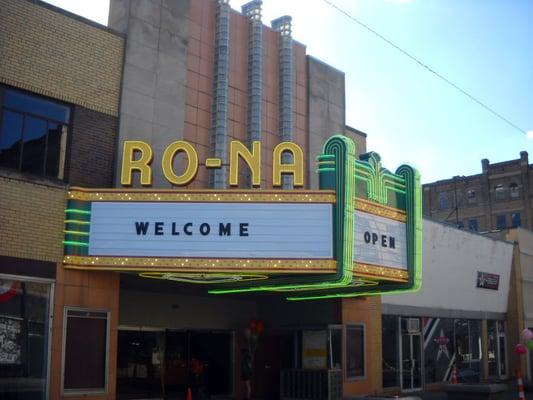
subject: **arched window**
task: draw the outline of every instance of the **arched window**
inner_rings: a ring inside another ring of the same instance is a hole
[[[520,193],[519,192],[519,188],[517,184],[513,182],[509,185],[509,189],[510,197],[514,199],[518,198]]]
[[[496,200],[500,200],[505,199],[506,195],[506,191],[504,185],[502,184],[497,184],[495,187],[495,196]]]
[[[467,200],[468,204],[472,204],[476,203],[476,191],[473,189],[469,189],[471,190],[467,190]]]

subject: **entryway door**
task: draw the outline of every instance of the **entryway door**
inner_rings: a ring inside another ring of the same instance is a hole
[[[420,333],[402,333],[401,336],[400,356],[402,361],[401,366],[401,385],[402,391],[411,391],[420,390],[422,386],[422,360],[421,353],[422,349],[421,344],[421,337]]]

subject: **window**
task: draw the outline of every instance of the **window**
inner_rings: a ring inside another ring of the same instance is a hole
[[[507,375],[506,336],[505,331],[505,322],[496,320],[487,320],[487,350],[488,352],[487,357],[490,377],[497,377],[502,378]]]
[[[458,377],[463,382],[479,382],[481,375],[481,356],[482,352],[481,339],[481,320],[454,319],[454,338],[456,359],[456,363],[458,371]]]
[[[49,374],[48,369],[48,348],[50,341],[50,299],[51,287],[50,283],[17,280],[0,276],[0,388],[0,399],[37,399],[42,400],[46,398]]]
[[[346,378],[351,379],[364,377],[365,373],[364,364],[365,366],[364,326],[362,325],[346,325]]]
[[[516,199],[519,198],[519,188],[517,184],[513,182],[509,186],[509,190],[510,196],[512,199]]]
[[[479,230],[478,223],[477,219],[470,219],[468,222],[468,228],[473,231],[477,231],[476,232]]]
[[[70,109],[67,105],[34,95],[11,89],[0,87],[1,120],[0,133],[0,166],[34,174],[44,176],[63,178],[64,154],[66,146],[67,128],[70,118]]]
[[[63,393],[107,392],[107,363],[109,328],[109,313],[105,311],[94,311],[79,309],[65,308],[64,324],[63,379]]]
[[[471,189],[467,191],[467,200],[468,204],[475,204],[476,202],[476,191],[472,189]]]
[[[495,196],[496,200],[501,200],[505,199],[506,195],[506,191],[505,188],[503,184],[499,184],[495,186]]]
[[[506,216],[504,215],[498,215],[497,218],[496,229],[506,229],[507,225],[506,220]]]
[[[337,327],[330,327],[329,332],[329,338],[328,342],[329,347],[328,350],[329,356],[329,360],[328,364],[330,369],[342,369],[342,325]]]
[[[382,318],[382,371],[383,387],[391,387],[400,386],[400,377],[398,363],[399,356],[398,351],[399,320],[397,316],[383,315]]]
[[[448,194],[444,192],[440,192],[442,193],[439,193],[439,208],[441,209],[445,209],[449,208],[449,203]]]
[[[516,212],[511,215],[512,220],[512,227],[515,228],[520,227],[521,225],[521,214],[518,212]]]
[[[457,228],[460,229],[464,229],[464,223],[462,221],[458,221],[457,224]]]

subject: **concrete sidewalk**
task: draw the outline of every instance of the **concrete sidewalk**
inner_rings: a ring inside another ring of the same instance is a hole
[[[448,400],[448,396],[446,392],[442,391],[419,391],[421,392],[405,393],[400,395],[396,398],[406,400]],[[508,381],[504,383],[510,387],[507,391],[502,394],[501,400],[517,400],[519,399],[516,381]],[[378,397],[380,396],[364,396],[362,397],[346,397],[342,400],[360,400],[367,399],[365,400],[378,399],[394,399],[394,396]],[[529,391],[524,392],[527,400],[533,400],[533,386],[530,382],[528,386]]]

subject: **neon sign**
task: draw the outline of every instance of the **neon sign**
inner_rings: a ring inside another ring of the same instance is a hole
[[[345,136],[333,136],[325,143],[323,152],[318,158],[319,190],[213,190],[89,189],[73,188],[69,193],[65,225],[65,268],[134,271],[145,277],[211,285],[211,294],[262,292],[282,293],[290,300],[305,300],[338,297],[364,296],[418,290],[421,282],[421,202],[420,179],[417,170],[404,164],[393,173],[382,167],[380,157],[375,153],[368,153],[357,159],[353,141]],[[167,147],[160,163],[167,180],[176,185],[185,185],[193,179],[200,165],[195,149],[185,141],[176,141]],[[142,186],[151,184],[152,150],[144,142],[125,142],[121,180],[126,185],[131,185],[136,173]],[[303,184],[303,151],[294,143],[281,143],[274,150],[273,182],[280,185],[282,174],[293,174],[295,184]],[[259,142],[254,142],[251,150],[238,141],[230,143],[229,160],[229,184],[238,185],[239,161],[248,166],[253,183],[261,180],[261,151]],[[173,159],[180,151],[187,155],[187,164],[179,175],[173,170]],[[220,168],[222,160],[206,159],[205,168]],[[282,154],[291,152],[291,163],[282,163]]]

